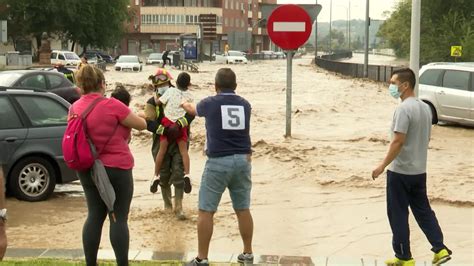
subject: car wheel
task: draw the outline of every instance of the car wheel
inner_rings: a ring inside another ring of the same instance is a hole
[[[433,105],[429,103],[427,103],[429,106],[431,111],[432,117],[432,124],[434,125],[438,124],[439,120],[438,119],[437,112]]]
[[[31,201],[39,201],[46,200],[53,193],[56,182],[56,174],[52,165],[49,161],[43,158],[34,156],[35,157],[27,157],[20,160],[13,168],[9,177],[9,189],[16,198],[20,200]]]

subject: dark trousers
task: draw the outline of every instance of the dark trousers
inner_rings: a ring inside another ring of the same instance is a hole
[[[166,64],[167,60],[169,63],[167,64],[171,65],[171,59],[168,57],[164,58],[162,58],[163,62],[162,68],[163,67],[164,68]]]
[[[128,220],[128,216],[133,193],[133,185],[132,170],[124,170],[116,168],[112,168],[106,167],[106,171],[116,194],[116,200],[114,205],[115,223],[110,217],[110,229],[109,231],[110,239],[116,258],[117,265],[122,266],[128,265],[129,235]],[[103,224],[108,214],[108,210],[92,180],[90,170],[83,172],[78,172],[79,177],[84,190],[88,209],[88,215],[83,227],[83,247],[87,266],[93,266],[97,265],[97,255],[100,243]]]
[[[396,173],[391,171],[387,171],[387,213],[393,236],[392,241],[393,249],[397,258],[402,259],[411,259],[412,257],[410,249],[408,216],[409,214],[408,207],[409,205],[418,224],[431,244],[433,253],[447,247],[443,243],[443,235],[435,214],[431,208],[427,197],[426,180],[426,174],[414,175],[407,175]]]

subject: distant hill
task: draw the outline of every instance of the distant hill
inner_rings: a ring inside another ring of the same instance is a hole
[[[357,39],[357,36],[360,36],[361,40],[364,40],[365,34],[365,20],[350,20],[351,36],[351,42]],[[384,21],[382,20],[371,20],[371,24],[369,28],[369,33],[370,45],[372,48],[374,41],[380,42],[378,38],[376,40],[376,35],[380,27]],[[332,29],[335,29],[344,33],[344,37],[346,35],[347,27],[347,20],[337,20],[332,22]],[[329,22],[318,22],[318,37],[322,38],[329,34]],[[314,25],[313,30],[309,42],[314,45]]]

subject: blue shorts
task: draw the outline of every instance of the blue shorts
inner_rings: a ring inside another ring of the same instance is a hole
[[[216,212],[222,195],[226,188],[228,187],[234,210],[245,210],[250,208],[250,197],[252,184],[251,179],[251,168],[250,157],[245,154],[236,154],[228,156],[212,158],[208,158],[206,162],[201,182],[199,193],[199,209],[203,211]]]

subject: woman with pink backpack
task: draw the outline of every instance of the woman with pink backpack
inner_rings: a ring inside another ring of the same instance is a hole
[[[115,194],[115,201],[113,205],[113,212],[110,211],[99,192],[100,188],[94,182],[92,168],[84,169],[76,167],[78,175],[84,190],[88,209],[88,215],[84,225],[82,234],[85,257],[87,265],[97,265],[97,257],[103,224],[108,214],[110,221],[110,240],[116,256],[117,265],[128,265],[129,236],[128,223],[128,215],[133,194],[133,182],[132,169],[134,165],[134,160],[127,142],[132,128],[139,130],[147,129],[145,120],[132,112],[125,104],[114,98],[104,98],[106,85],[104,76],[101,70],[90,65],[84,65],[76,74],[77,82],[83,93],[82,97],[71,106],[69,113],[70,125],[74,123],[82,125],[85,136],[95,149],[94,157],[104,165],[106,174]],[[66,141],[69,136],[65,135],[63,142],[63,148],[68,147]],[[82,148],[66,148],[70,150],[81,152]],[[80,123],[73,122],[77,117],[81,119]],[[75,163],[70,160],[68,165]],[[68,160],[65,152],[65,160]],[[82,159],[80,154],[77,158]]]

